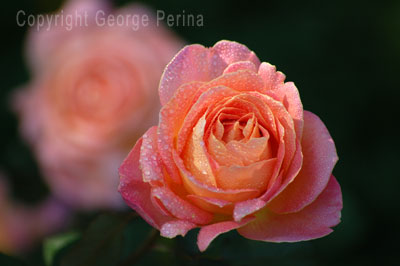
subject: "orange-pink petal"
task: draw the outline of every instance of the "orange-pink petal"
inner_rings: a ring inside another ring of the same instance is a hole
[[[285,76],[282,72],[278,71],[276,71],[276,67],[268,63],[264,62],[262,62],[259,68],[258,73],[260,75],[264,82],[264,86],[265,90],[270,90],[275,89],[284,82],[285,78]]]
[[[207,211],[214,213],[218,213],[231,215],[232,214],[233,206],[232,202],[220,199],[205,197],[197,195],[187,195],[187,198],[193,202],[194,204]]]
[[[183,161],[178,155],[176,151],[173,151],[173,157],[178,168],[182,176],[184,186],[189,193],[205,197],[218,199],[232,202],[236,202],[246,200],[250,198],[253,198],[257,196],[259,192],[257,190],[251,189],[226,190],[208,186],[196,180],[185,168]]]
[[[236,42],[223,40],[216,43],[211,49],[218,54],[221,59],[228,65],[240,61],[250,61],[258,68],[260,64],[259,60],[255,53],[250,50],[244,45]]]
[[[314,114],[304,111],[304,129],[302,141],[303,163],[301,170],[292,183],[274,199],[268,204],[268,208],[278,213],[286,213],[295,212],[300,210],[315,200],[325,187],[329,180],[334,166],[338,159],[334,143],[327,129],[321,120]]]
[[[194,128],[191,136],[182,155],[185,165],[189,172],[191,172],[194,177],[201,182],[207,185],[216,187],[216,183],[211,164],[205,145],[203,138],[204,136],[204,129],[206,121],[204,115],[198,122]]]
[[[188,138],[191,134],[194,127],[197,123],[199,119],[203,116],[209,107],[214,105],[220,101],[232,97],[238,93],[229,87],[221,86],[215,86],[217,87],[212,87],[207,90],[201,95],[197,101],[191,108],[189,112],[186,116],[181,128],[178,134],[176,148],[179,154],[183,151],[183,149],[186,144]],[[199,90],[203,90],[205,88],[209,88],[204,86]]]
[[[224,71],[223,74],[229,73],[231,72],[235,72],[239,70],[249,70],[255,72],[257,72],[257,68],[256,68],[255,64],[249,61],[241,61],[230,64]]]
[[[265,136],[267,137],[253,138],[246,142],[245,143],[233,140],[226,144],[226,148],[233,156],[238,158],[242,158],[245,165],[248,165],[264,159],[270,159],[265,157],[270,149],[268,139],[266,139],[270,136]]]
[[[140,152],[140,160],[139,160],[144,182],[150,182],[151,185],[162,185],[164,182],[162,162],[157,148],[157,127],[155,126],[149,129],[143,136],[143,139]]]
[[[205,226],[201,228],[198,237],[197,243],[200,251],[205,251],[209,245],[215,238],[221,234],[241,227],[247,224],[253,220],[254,220],[254,217],[247,217],[249,218],[244,219],[240,222],[229,221],[221,222]]]
[[[167,238],[173,238],[179,235],[184,236],[185,236],[188,231],[196,227],[197,227],[197,225],[193,223],[183,220],[172,220],[163,224],[160,230],[160,235]]]
[[[219,188],[226,189],[253,189],[257,190],[261,192],[266,189],[270,178],[274,170],[277,159],[273,158],[274,159],[265,160],[257,162],[247,166],[223,166],[218,169],[216,175],[216,181]]]
[[[257,69],[260,64],[260,62],[256,55],[245,46],[236,42],[226,41],[220,41],[211,48],[208,49],[201,45],[196,44],[187,46],[182,49],[167,66],[161,78],[159,90],[160,100],[162,105],[166,104],[172,97],[177,89],[182,85],[189,82],[198,81],[202,81],[207,82],[220,76],[228,65],[240,61],[251,61]]]
[[[218,164],[224,166],[234,165],[238,165],[242,166],[244,165],[243,160],[244,158],[239,157],[235,156],[232,152],[227,149],[225,143],[222,141],[216,138],[213,133],[211,133],[208,139],[208,151]]]
[[[140,214],[149,224],[158,229],[166,222],[170,221],[172,218],[165,215],[159,211],[159,209],[154,206],[150,200],[151,196],[151,185],[142,181],[142,173],[139,166],[140,148],[142,144],[142,139],[139,139],[135,146],[124,161],[119,170],[120,178],[119,191],[127,204],[129,206]]]
[[[255,220],[237,230],[243,236],[250,239],[274,242],[294,242],[313,239],[322,237],[332,232],[331,227],[337,225],[340,221],[342,205],[342,196],[340,186],[332,175],[326,187],[316,200],[306,207],[298,212],[286,214],[278,214],[271,211],[266,208],[257,213]]]
[[[294,122],[296,133],[297,138],[300,139],[302,138],[303,124],[303,107],[298,90],[293,82],[287,82],[280,85],[275,89],[266,91],[266,93],[276,100],[283,103],[283,104],[291,116]]]
[[[186,114],[192,105],[197,91],[202,86],[203,82],[192,82],[184,85],[179,88],[172,99],[161,109],[159,118],[160,118],[158,130],[158,149],[166,168],[166,169],[172,180],[179,184],[181,180],[179,173],[173,161],[171,154],[171,150],[174,149],[174,141],[185,118]]]
[[[151,196],[160,202],[164,208],[175,217],[179,219],[185,220],[197,224],[205,224],[209,223],[213,219],[213,215],[184,200],[172,192],[169,188],[165,187],[154,187],[151,191]]]

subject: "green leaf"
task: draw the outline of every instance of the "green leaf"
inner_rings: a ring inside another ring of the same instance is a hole
[[[79,232],[68,232],[66,233],[61,234],[53,236],[52,236],[44,240],[43,247],[43,253],[45,264],[45,265],[49,266],[53,265],[56,254],[60,252],[65,247],[79,239],[80,235]]]

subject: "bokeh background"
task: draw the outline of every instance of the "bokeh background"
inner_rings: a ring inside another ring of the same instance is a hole
[[[0,255],[0,265],[50,265],[48,261],[49,251],[57,241],[69,244],[59,246],[52,256],[52,265],[112,265],[130,256],[135,256],[137,264],[161,263],[165,265],[394,265],[399,262],[398,249],[400,218],[399,198],[400,178],[398,167],[400,162],[399,148],[400,44],[400,1],[364,1],[358,0],[316,1],[251,1],[206,0],[198,1],[176,0],[149,0],[141,1],[154,9],[164,10],[166,14],[201,14],[204,18],[204,27],[189,27],[177,26],[172,29],[189,43],[199,43],[209,46],[222,39],[233,40],[245,44],[257,54],[261,60],[273,64],[298,86],[305,109],[320,115],[335,141],[340,159],[334,171],[343,191],[344,205],[341,222],[332,234],[322,239],[291,244],[262,243],[243,239],[235,231],[219,237],[204,254],[200,254],[195,245],[196,231],[189,233],[187,237],[173,240],[155,239],[151,249],[146,248],[150,228],[142,221],[123,213],[81,213],[75,220],[73,224],[62,233],[61,237],[41,241],[29,252],[17,255],[16,259]],[[33,154],[18,134],[18,120],[10,109],[9,98],[12,91],[28,82],[30,75],[24,61],[24,41],[28,27],[18,28],[15,17],[18,9],[35,14],[53,12],[62,5],[62,0],[19,0],[3,2],[0,12],[1,45],[0,94],[0,170],[7,175],[11,185],[13,198],[29,205],[35,205],[47,197],[49,190],[43,180]],[[118,7],[131,1],[121,1],[113,1]],[[110,238],[103,239],[98,235],[105,235]]]

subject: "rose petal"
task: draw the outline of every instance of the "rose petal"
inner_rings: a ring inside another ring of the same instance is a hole
[[[260,62],[258,58],[255,54],[255,53],[250,50],[244,45],[236,42],[223,40],[216,43],[211,49],[216,52],[218,53],[218,54],[226,64],[227,65],[240,61],[248,61],[252,62],[258,69]]]
[[[283,190],[287,187],[287,186],[297,175],[301,168],[302,164],[303,158],[301,150],[301,145],[297,141],[296,152],[289,168],[287,171],[283,171],[277,176],[272,178],[269,183],[269,186],[265,193],[261,196],[259,198],[237,203],[234,209],[234,216],[235,221],[240,221],[244,217],[253,213],[261,209],[271,200]],[[285,173],[284,183],[282,183],[283,178],[282,178]]]
[[[218,213],[231,215],[233,210],[233,206],[231,202],[224,200],[212,198],[204,197],[197,195],[188,195],[187,198],[191,200],[194,204],[205,210],[209,211],[213,213]]]
[[[229,124],[225,124],[225,133],[222,139],[225,143],[228,143],[235,140],[237,141],[242,139],[244,137],[242,133],[242,130],[240,126],[239,121],[237,121],[230,125]]]
[[[150,199],[151,188],[149,184],[142,181],[142,174],[139,166],[140,148],[142,144],[142,139],[139,139],[134,147],[122,164],[119,170],[120,178],[119,191],[127,204],[141,215],[149,224],[158,229],[160,229],[163,224],[171,219],[171,217],[166,216],[159,211],[152,203]]]
[[[153,185],[160,185],[164,183],[163,176],[163,172],[162,174],[163,169],[161,159],[157,149],[157,127],[155,126],[149,129],[143,136],[143,139],[141,147],[140,156],[140,165],[142,170],[143,180],[145,182],[149,182]]]
[[[195,98],[196,93],[202,85],[202,82],[191,82],[193,83],[188,83],[180,87],[176,92],[173,98],[165,105],[163,107],[160,112],[160,118],[158,130],[158,149],[169,175],[177,183],[181,183],[181,179],[178,171],[173,161],[171,154],[171,150],[174,149],[174,139],[178,132],[185,117]]]
[[[257,68],[256,68],[255,64],[249,61],[241,61],[230,64],[224,71],[223,74],[229,73],[231,72],[235,72],[239,70],[248,70],[252,71],[257,72]]]
[[[256,73],[252,71],[248,70],[240,70],[235,72],[227,73],[205,84],[204,86],[210,88],[218,86],[224,86],[228,87],[237,91],[243,92],[254,91],[262,92],[263,85],[263,81],[260,76]]]
[[[219,188],[226,189],[255,189],[259,191],[263,191],[267,188],[268,182],[274,170],[277,159],[273,158],[268,160],[260,161],[256,163],[246,166],[223,166],[218,169],[216,175],[216,180]]]
[[[302,138],[304,114],[303,116],[303,107],[298,90],[293,82],[286,82],[286,83],[279,85],[276,89],[272,90],[268,90],[266,93],[283,104],[291,116],[294,122],[296,131],[296,135],[298,139]]]
[[[253,220],[254,220],[254,217],[248,217],[239,223],[232,221],[227,221],[213,224],[202,227],[199,232],[198,237],[197,243],[200,251],[205,251],[211,242],[219,235],[238,228],[247,224]]]
[[[214,136],[221,140],[225,132],[225,128],[230,122],[228,121],[234,121],[244,119],[246,115],[244,111],[237,108],[226,107],[220,102],[221,104],[216,106],[212,111],[209,109],[206,114],[206,131],[204,135],[204,139],[209,139],[211,133],[214,133]]]
[[[171,99],[177,89],[182,85],[189,82],[198,81],[209,81],[215,78],[222,73],[226,66],[226,63],[214,52],[210,51],[202,45],[195,44],[184,47],[172,60],[165,69],[160,81],[159,92],[161,104],[164,105]]]
[[[238,229],[238,232],[243,236],[250,239],[274,242],[294,242],[318,238],[326,235],[332,232],[331,228],[340,222],[340,212],[342,208],[342,196],[340,187],[335,178],[331,176],[330,180],[323,192],[318,197],[315,201],[300,211],[295,213],[285,214],[277,214],[270,211],[266,208],[256,214],[256,220]]]
[[[268,63],[263,62],[260,66],[258,73],[262,78],[264,82],[266,91],[264,92],[272,97],[277,100],[283,103],[286,108],[291,115],[294,121],[296,129],[296,134],[300,140],[301,139],[303,127],[303,108],[299,93],[296,87],[293,82],[288,82],[284,83],[285,75],[279,71],[276,71],[276,67]]]
[[[201,95],[195,104],[191,108],[189,112],[186,116],[181,128],[179,131],[177,141],[177,145],[176,149],[180,155],[181,151],[182,152],[188,138],[191,134],[194,127],[197,123],[199,119],[203,116],[209,107],[214,105],[222,100],[231,98],[238,93],[230,88],[222,86],[217,86],[209,89]],[[200,88],[201,91],[204,87]]]
[[[248,114],[251,116],[246,122],[246,124],[244,128],[243,129],[243,133],[244,137],[246,140],[247,141],[249,140],[254,130],[258,132],[260,131],[255,129],[256,126],[258,130],[258,123],[256,118],[254,114]],[[269,133],[267,138],[268,139],[269,137]]]
[[[260,62],[256,55],[245,46],[236,42],[226,41],[220,41],[214,45],[214,47],[208,49],[203,46],[197,44],[184,47],[167,66],[162,76],[159,89],[160,99],[162,105],[166,104],[171,98],[179,87],[183,84],[195,81],[210,81],[220,76],[228,65],[240,61],[250,61],[258,68]]]
[[[265,101],[264,101],[264,95],[255,92],[253,96],[253,92],[246,92],[248,93],[243,93],[233,97],[223,105],[227,107],[232,107],[244,110],[247,114],[248,113],[254,114],[257,119],[258,123],[269,131],[269,133],[277,139],[278,137],[275,118],[276,118],[274,114]],[[265,96],[265,97],[269,97],[270,96]]]
[[[229,166],[230,165],[238,165],[243,166],[244,164],[242,158],[237,156],[227,149],[224,142],[221,141],[216,138],[212,132],[208,140],[208,150],[210,154],[216,161],[219,165]]]
[[[200,196],[218,199],[234,202],[246,200],[250,198],[254,198],[258,193],[258,191],[253,189],[224,190],[217,188],[211,187],[197,181],[185,168],[182,159],[178,155],[176,151],[173,151],[173,157],[178,168],[179,169],[183,179],[183,183],[185,187],[191,194],[195,194]]]
[[[205,148],[205,144],[203,139],[204,133],[204,129],[206,122],[204,115],[198,122],[196,126],[194,127],[192,135],[189,139],[189,141],[182,155],[184,159],[185,165],[189,172],[191,172],[196,179],[205,184],[211,186],[216,186],[216,182],[210,162],[208,154]]]
[[[258,73],[262,78],[264,82],[265,89],[268,90],[276,89],[279,85],[283,84],[284,80],[285,80],[285,76],[282,72],[278,71],[276,71],[276,67],[268,63],[264,62],[262,62],[259,68]]]
[[[302,141],[303,165],[299,173],[292,183],[273,200],[269,203],[268,208],[278,213],[286,213],[298,211],[314,201],[323,190],[328,182],[334,166],[338,159],[334,143],[327,129],[321,120],[315,115],[310,112],[304,111],[304,129]]]
[[[232,157],[234,156],[242,159],[245,165],[247,165],[266,159],[270,159],[265,157],[270,149],[268,140],[269,136],[264,137],[252,138],[248,142],[244,143],[236,141],[231,141],[226,145],[226,149],[230,152]]]
[[[178,136],[177,145],[177,149],[178,153],[181,153],[191,130],[200,118],[208,109],[212,110],[215,104],[220,102],[222,100],[235,95],[240,91],[256,91],[260,88],[262,88],[262,80],[256,73],[249,71],[237,71],[239,72],[229,73],[224,75],[202,86],[199,90],[203,92],[196,103],[192,107],[186,117]]]
[[[160,230],[160,235],[167,238],[173,238],[177,236],[178,235],[185,236],[188,231],[196,227],[197,227],[197,225],[193,223],[187,221],[181,220],[173,220],[162,225],[161,229]]]
[[[178,196],[173,193],[169,188],[165,187],[154,187],[151,191],[151,195],[159,201],[167,211],[173,215],[174,217],[194,223],[199,224],[206,224],[210,222],[213,218],[212,214],[201,209],[184,200]]]
[[[275,100],[271,97],[255,92],[249,92],[249,96],[253,96],[258,98],[265,102],[272,111],[275,117],[283,127],[284,131],[279,135],[283,136],[283,140],[285,144],[285,155],[282,167],[286,170],[292,159],[296,149],[296,138],[295,129],[292,117],[290,115],[287,111],[283,104]]]
[[[236,222],[240,222],[244,217],[257,211],[265,207],[266,203],[266,202],[258,198],[256,199],[251,199],[249,200],[236,203],[234,208],[233,217]]]
[[[274,179],[270,181],[268,189],[264,195],[260,197],[263,201],[267,202],[271,200],[287,187],[293,180],[298,174],[302,166],[303,160],[303,155],[301,149],[301,144],[297,139],[296,146],[296,151],[294,155],[293,159],[287,171],[282,171],[278,176],[274,177]]]

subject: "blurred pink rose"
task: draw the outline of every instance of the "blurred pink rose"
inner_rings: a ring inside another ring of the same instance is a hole
[[[68,223],[69,217],[68,211],[56,198],[49,198],[44,202],[37,206],[28,206],[13,201],[10,197],[7,184],[5,178],[0,175],[0,252],[9,253],[15,253],[22,252],[30,248],[34,243],[36,241],[60,229]]]
[[[161,79],[159,90],[162,106],[158,127],[151,127],[137,143],[120,168],[120,191],[126,202],[166,237],[185,235],[191,228],[199,228],[198,245],[201,251],[205,250],[213,239],[222,233],[235,229],[246,238],[274,242],[292,242],[312,239],[324,236],[332,232],[331,228],[340,222],[342,199],[340,187],[332,173],[337,157],[334,142],[322,121],[314,114],[304,111],[297,88],[293,82],[284,82],[286,76],[267,63],[261,63],[255,54],[245,46],[235,42],[221,41],[209,49],[199,45],[190,45],[182,49],[167,66]]]
[[[182,46],[182,42],[166,29],[156,25],[152,13],[143,7],[133,6],[112,12],[102,1],[69,1],[62,11],[65,18],[69,14],[75,16],[88,14],[87,25],[79,25],[69,30],[59,22],[58,26],[50,25],[50,32],[45,26],[39,32],[32,28],[27,43],[27,54],[32,72],[32,79],[29,85],[16,95],[15,107],[20,116],[22,134],[32,146],[41,165],[42,171],[54,194],[73,206],[81,208],[116,207],[121,203],[120,196],[117,191],[118,181],[117,168],[137,138],[151,125],[157,123],[159,106],[157,91],[159,78],[165,65]],[[139,27],[136,31],[128,24],[121,26],[100,26],[95,20],[95,14],[100,9],[105,15],[114,14],[147,15],[151,18],[149,25]]]

